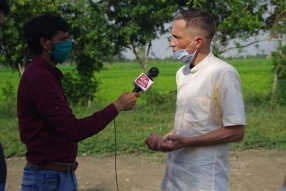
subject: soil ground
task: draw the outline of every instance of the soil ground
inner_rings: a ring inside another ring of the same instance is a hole
[[[230,153],[229,191],[277,191],[284,183],[286,171],[286,151],[280,151],[261,149],[253,149],[255,150],[232,151]],[[118,186],[120,191],[159,191],[165,167],[165,154],[162,156],[156,157],[152,156],[130,155],[119,155],[116,157]],[[115,164],[115,157],[86,157],[82,156],[77,158],[79,166],[76,172],[78,183],[78,187],[79,191],[117,191]],[[8,175],[6,185],[6,191],[15,191],[20,190],[22,171],[26,162],[25,158],[12,158],[7,159]]]

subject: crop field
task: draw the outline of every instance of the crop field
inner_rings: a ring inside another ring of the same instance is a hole
[[[133,90],[133,82],[142,71],[141,66],[137,63],[122,64],[116,63],[114,64],[105,64],[103,70],[100,72],[95,74],[96,78],[100,80],[101,83],[99,92],[96,92],[96,96],[95,101],[101,103],[108,103],[114,101],[123,91],[128,92]],[[263,94],[268,94],[271,90],[274,74],[271,70],[272,67],[271,60],[263,59],[255,59],[251,60],[233,60],[227,61],[237,69],[240,75],[244,94],[246,94],[251,91]],[[176,90],[175,73],[182,65],[180,62],[161,62],[150,62],[147,68],[156,67],[159,69],[159,73],[158,77],[154,78],[154,83],[152,88],[158,92],[164,94]],[[20,78],[18,71],[12,72],[12,69],[0,67],[0,92],[1,90],[0,100],[5,98],[2,92],[7,85],[8,81],[14,88],[15,96]],[[59,65],[60,70],[64,73],[72,70],[75,67],[68,65]]]

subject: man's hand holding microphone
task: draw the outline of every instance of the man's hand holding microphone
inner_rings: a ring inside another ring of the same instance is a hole
[[[137,98],[141,96],[140,95],[138,92],[133,92],[129,93],[126,92],[122,93],[120,97],[114,102],[113,103],[117,109],[119,113],[121,111],[126,111],[134,109],[134,108],[136,104]]]
[[[134,109],[138,97],[140,97],[140,92],[144,93],[146,91],[152,86],[153,82],[153,78],[157,77],[159,73],[159,70],[155,67],[154,67],[150,69],[147,75],[146,75],[142,73],[134,82],[134,86],[135,86],[132,92],[130,93],[125,92],[121,94],[121,96],[114,102],[113,103],[119,112],[122,111],[126,111]]]

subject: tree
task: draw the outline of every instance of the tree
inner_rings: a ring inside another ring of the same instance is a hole
[[[256,39],[253,41],[243,45],[237,41],[245,40],[243,41],[249,40],[250,37],[257,36],[264,28],[264,22],[263,15],[267,9],[268,1],[264,0],[188,0],[187,4],[188,7],[199,8],[203,9],[212,14],[214,18],[217,25],[217,31],[212,44],[212,49],[213,53],[217,56],[228,50],[246,47],[250,45],[266,39]],[[235,46],[229,47],[230,41],[234,41]]]
[[[23,36],[23,24],[34,17],[47,12],[60,14],[62,17],[66,18],[72,29],[69,34],[70,38],[73,43],[73,48],[69,59],[76,64],[77,71],[72,72],[73,78],[69,79],[65,78],[63,83],[72,101],[77,102],[88,101],[90,103],[98,86],[98,82],[94,76],[94,72],[99,71],[102,67],[102,58],[107,58],[114,53],[118,53],[119,47],[110,48],[110,43],[113,38],[114,31],[104,15],[104,12],[91,0],[47,0],[43,1],[33,0],[12,0],[8,3],[11,5],[11,12],[7,17],[6,21],[7,30],[4,30],[4,46],[0,59],[0,64],[10,67],[14,70],[18,69],[21,75],[23,73],[26,67],[30,62],[33,56],[30,52]],[[79,82],[74,83],[70,80],[79,80]],[[69,86],[65,85],[70,82]],[[67,74],[68,76],[72,74]]]
[[[278,50],[272,52],[272,62],[274,67],[273,69],[275,72],[272,89],[271,94],[271,100],[274,104],[277,100],[277,89],[278,81],[279,77],[283,79],[285,79],[286,77],[286,45],[283,46],[281,42],[282,41],[279,41]],[[285,94],[286,91],[284,89],[283,93]],[[283,97],[285,97],[284,95]]]
[[[286,54],[285,56],[286,50],[286,45],[283,45],[283,40],[285,40],[286,32],[286,2],[284,1],[275,0],[271,0],[271,4],[269,7],[269,13],[268,11],[269,16],[266,20],[266,26],[269,32],[270,36],[270,38],[275,39],[279,42],[278,43],[277,51],[273,52],[272,53],[272,59],[274,68],[273,69],[275,72],[272,89],[271,94],[271,102],[275,102],[277,98],[276,94],[279,76],[280,77],[285,78],[286,76]],[[285,90],[284,93],[285,95]]]
[[[5,29],[3,32],[3,49],[0,56],[0,64],[5,66],[10,67],[14,70],[18,69],[21,75],[23,73],[26,67],[29,63],[32,57],[31,51],[30,52],[23,36],[23,24],[32,18],[41,14],[47,12],[62,14],[67,10],[67,7],[72,7],[72,1],[56,0],[47,0],[43,1],[35,0],[10,0],[9,3],[11,10],[10,14],[6,16]]]
[[[99,72],[103,65],[103,59],[111,60],[112,55],[120,55],[120,46],[115,46],[117,42],[116,34],[113,26],[107,19],[104,13],[104,9],[101,9],[98,4],[95,3],[92,0],[77,2],[75,9],[68,17],[72,28],[71,37],[74,42],[71,58],[76,64],[76,72],[72,73],[78,76],[74,78],[74,88],[70,87],[67,87],[72,95],[76,95],[72,101],[75,102],[80,102],[87,101],[89,107],[98,87],[99,82],[95,77],[95,72]]]
[[[167,2],[162,0],[143,0],[145,1],[137,0],[101,0],[97,3],[105,13],[107,18],[109,22],[113,24],[114,32],[116,32],[115,37],[117,40],[115,46],[119,46],[123,50],[129,49],[132,50],[138,62],[146,74],[148,68],[148,59],[150,52],[152,44],[152,40],[156,39],[168,31],[164,24],[170,22],[173,18],[173,13],[176,12],[178,4],[171,1]],[[145,50],[145,62],[139,55],[137,50]]]

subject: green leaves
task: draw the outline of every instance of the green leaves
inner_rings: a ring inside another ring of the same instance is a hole
[[[259,31],[263,29],[263,15],[267,9],[267,1],[263,0],[220,0],[216,1],[196,0],[188,0],[188,7],[197,7],[203,9],[212,14],[216,22],[217,26],[217,32],[213,41],[213,49],[216,55],[220,56],[219,55],[227,50],[228,47],[231,40],[240,39],[244,40],[248,39],[254,35],[257,35]],[[241,48],[240,44],[236,44],[237,48]]]
[[[35,0],[10,0],[9,3],[11,10],[9,14],[5,16],[5,25],[2,30],[3,30],[3,44],[5,48],[4,54],[0,55],[2,61],[1,64],[10,67],[14,70],[21,68],[25,68],[29,63],[32,56],[28,48],[23,35],[23,27],[24,23],[28,21],[32,18],[37,16],[43,13],[49,12],[53,13],[64,14],[63,7],[65,6],[63,5],[72,6],[72,3],[64,0],[47,0],[43,1]]]
[[[132,49],[139,63],[144,70],[147,68],[147,62],[143,63],[142,59],[137,53],[137,48],[144,48],[148,46],[146,55],[148,56],[149,43],[151,46],[151,41],[160,37],[160,35],[164,34],[169,30],[166,29],[164,24],[170,22],[173,18],[173,13],[176,12],[177,7],[177,3],[164,1],[160,0],[123,0],[119,1],[115,0],[110,0],[108,1],[102,0],[98,2],[99,6],[103,9],[106,14],[106,16],[110,23],[113,23],[112,27],[117,34],[113,36],[117,40],[116,46],[120,47],[120,50],[128,49]]]
[[[82,75],[77,72],[77,71],[73,70],[72,72],[65,73],[65,77],[62,84],[65,93],[70,104],[82,105],[86,106],[88,102],[93,100],[94,96],[95,93],[99,86],[99,82],[94,76],[90,77],[90,73],[89,75]],[[91,69],[91,74],[93,74],[93,72]]]

